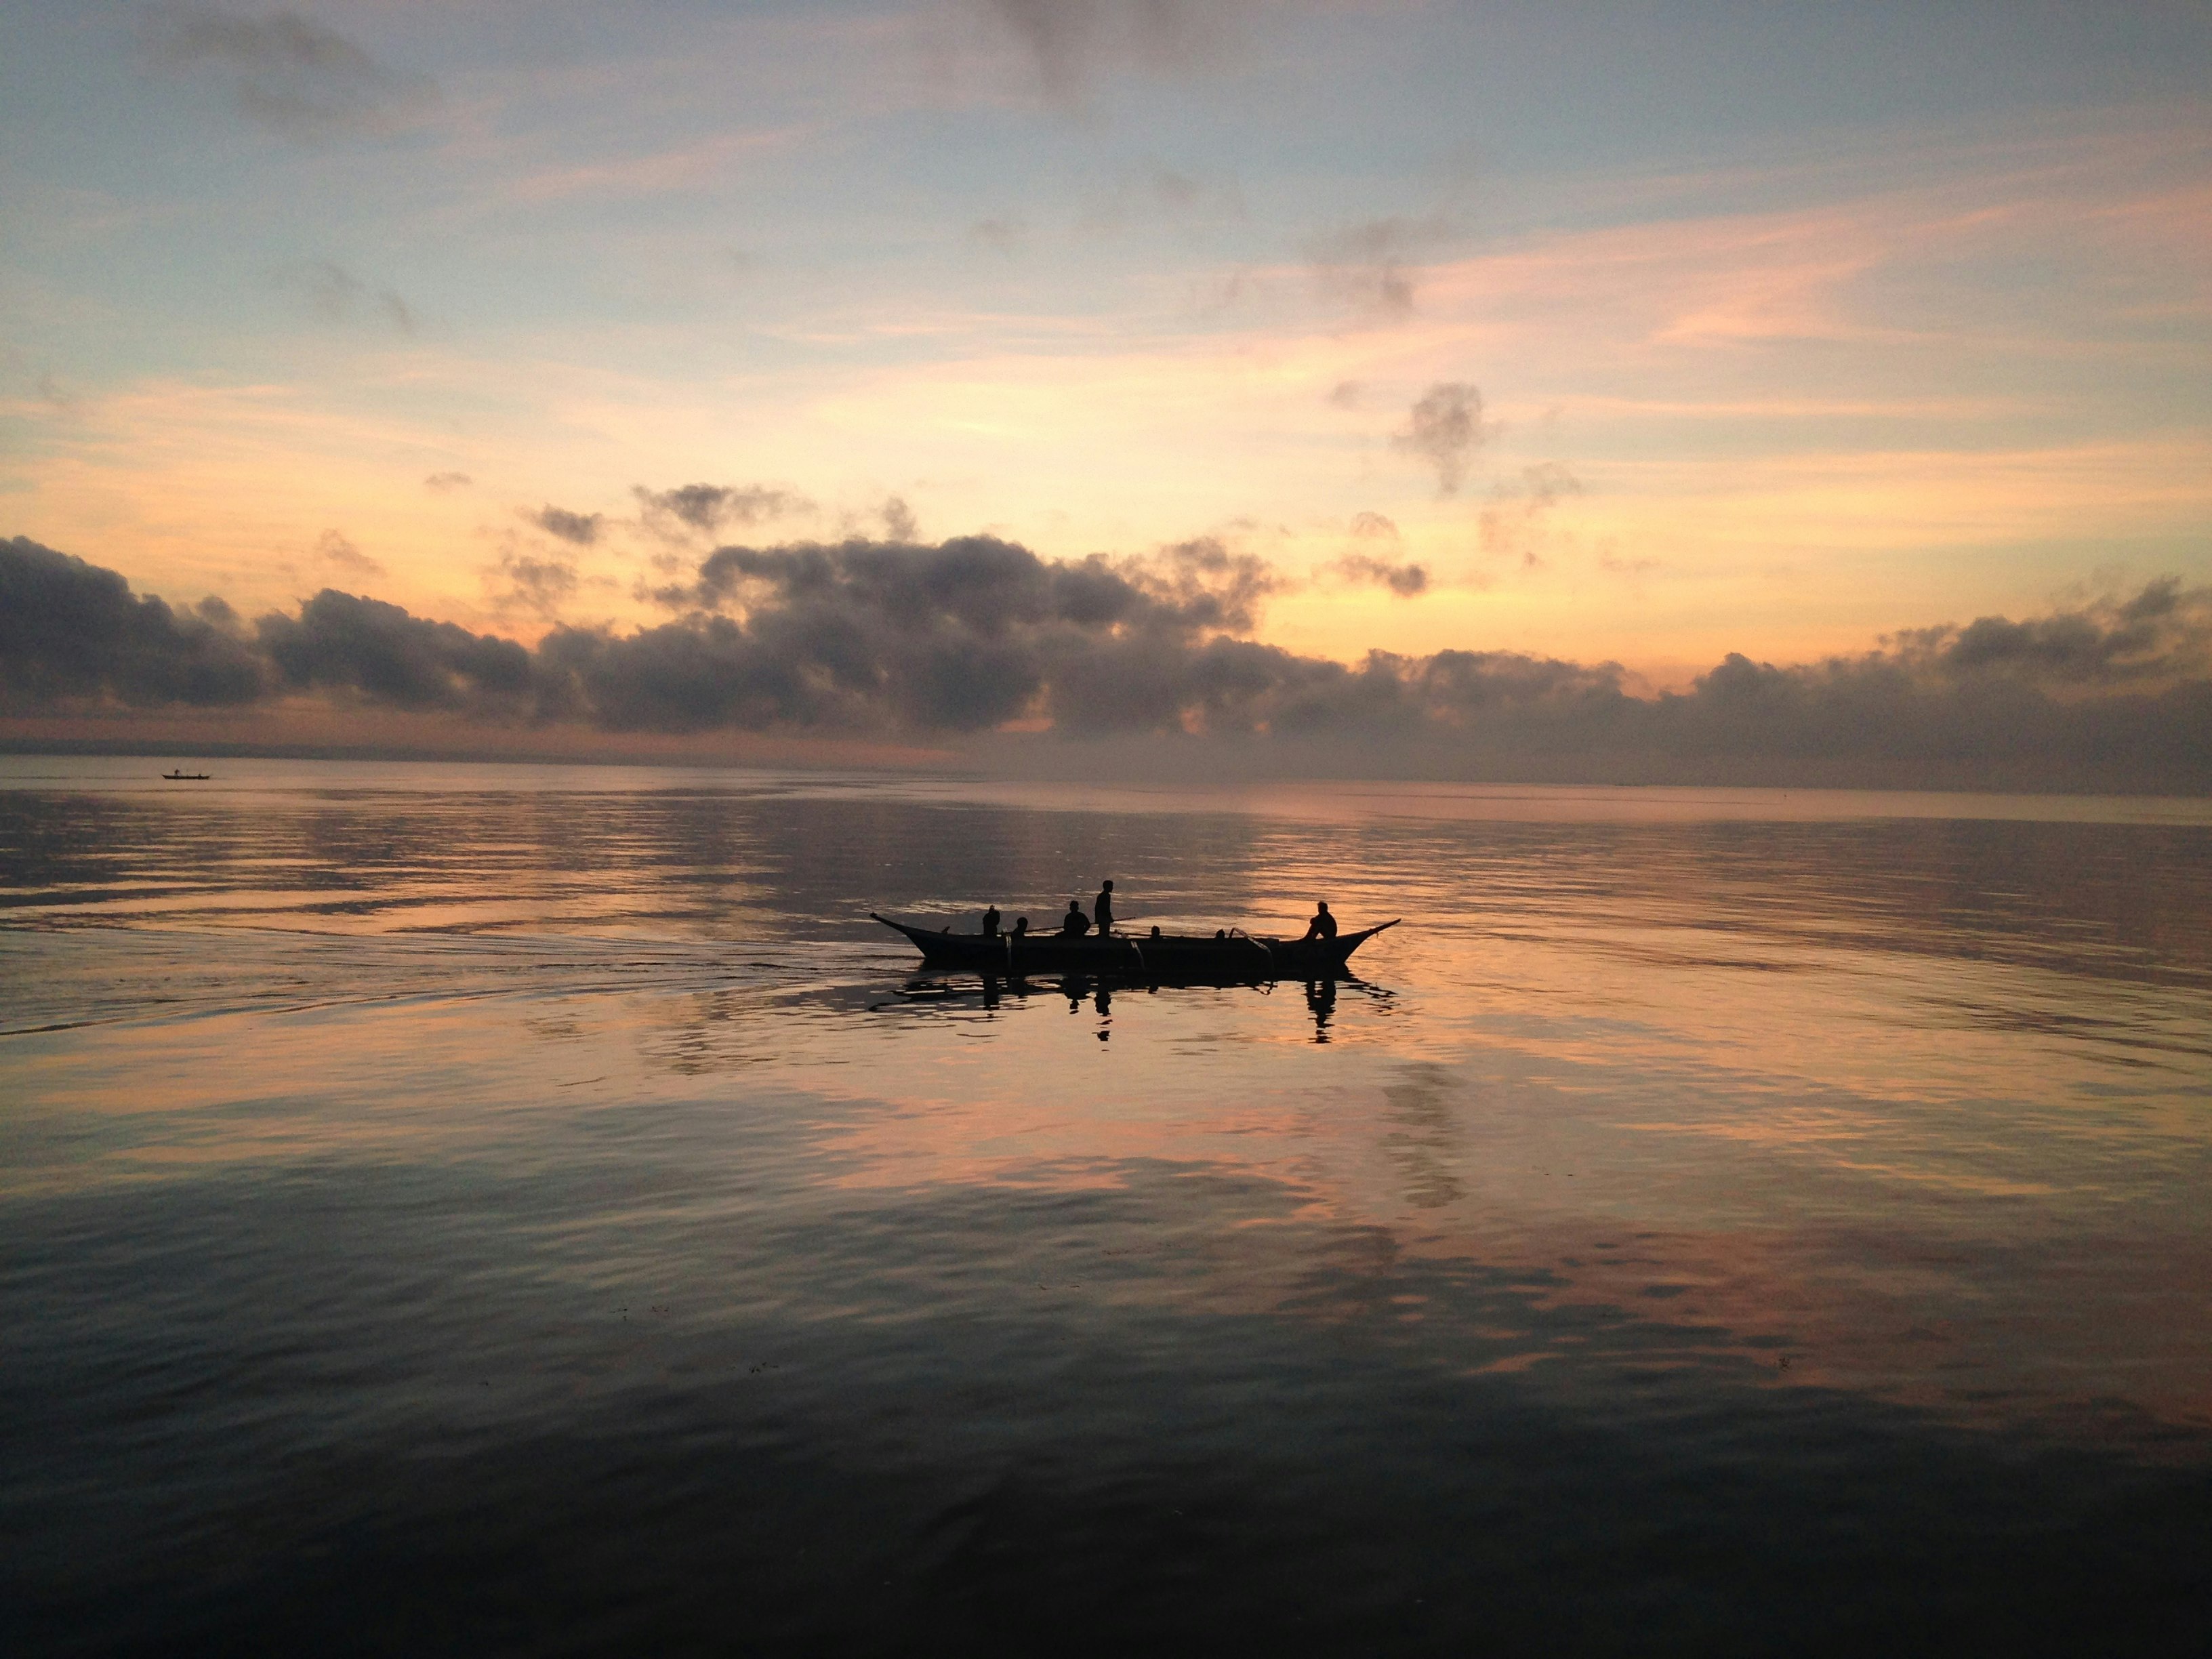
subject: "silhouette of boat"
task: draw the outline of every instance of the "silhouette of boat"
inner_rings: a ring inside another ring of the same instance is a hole
[[[212,775],[205,773],[187,773],[174,769],[160,775],[165,781],[209,781]]]
[[[1028,972],[1079,972],[1114,978],[1127,982],[1228,984],[1279,979],[1316,980],[1345,975],[1347,959],[1362,944],[1398,922],[1395,921],[1329,939],[1284,939],[1231,932],[1221,937],[1194,935],[1068,937],[1055,933],[1000,934],[997,936],[927,930],[871,912],[871,917],[905,936],[921,951],[927,965],[1016,977]]]

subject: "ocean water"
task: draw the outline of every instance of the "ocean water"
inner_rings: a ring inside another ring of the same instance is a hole
[[[1202,1653],[2204,1652],[2212,1636],[2212,803],[1378,786],[1152,791],[767,773],[225,762],[208,783],[158,783],[159,762],[6,757],[0,771],[0,1636],[20,1654]],[[1113,876],[1125,927],[1296,928],[1320,896],[1352,927],[1401,915],[1338,985],[1174,988],[928,976],[871,909],[968,927],[986,902],[1042,921]]]

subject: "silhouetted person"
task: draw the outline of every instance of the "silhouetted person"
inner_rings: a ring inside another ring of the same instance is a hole
[[[1029,931],[1029,922],[1026,915],[1017,917],[1012,932],[1012,937],[1018,940],[1027,938]]]
[[[1300,942],[1310,940],[1334,940],[1337,935],[1337,924],[1325,901],[1318,901],[1316,915],[1310,921],[1308,930]]]
[[[987,939],[995,939],[1000,935],[1000,914],[994,905],[987,908],[982,919],[982,935]]]
[[[1114,921],[1112,903],[1113,880],[1108,879],[1103,882],[1102,887],[1095,901],[1093,912],[1097,928],[1102,938],[1111,933]]]
[[[1159,939],[1162,936],[1162,931],[1159,925],[1154,923],[1150,929],[1150,937],[1153,939]]]
[[[1089,931],[1091,924],[1089,919],[1085,915],[1077,902],[1071,898],[1066,913],[1063,917],[1060,932],[1064,938],[1079,938]]]

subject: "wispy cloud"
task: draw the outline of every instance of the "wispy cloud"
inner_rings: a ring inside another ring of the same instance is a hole
[[[484,573],[487,587],[492,590],[494,609],[500,611],[526,611],[547,620],[554,618],[577,592],[583,580],[574,561],[508,550]]]
[[[315,543],[313,551],[319,560],[349,576],[381,576],[386,574],[385,568],[380,562],[364,553],[351,539],[335,528],[324,532]]]
[[[1546,462],[1523,467],[1515,477],[1492,484],[1478,517],[1480,546],[1484,554],[1493,558],[1512,558],[1524,568],[1533,568],[1543,562],[1549,516],[1562,498],[1582,493],[1583,486],[1570,470],[1559,463]],[[1656,568],[1646,561],[1638,568]]]
[[[1411,407],[1406,427],[1391,439],[1395,447],[1425,459],[1436,471],[1439,495],[1456,494],[1475,451],[1493,434],[1495,428],[1483,422],[1483,401],[1480,391],[1470,383],[1441,382],[1431,386]]]
[[[989,217],[974,222],[966,228],[966,240],[972,246],[988,250],[1004,257],[1011,257],[1021,251],[1028,237],[1029,228],[1025,220],[1018,216]]]
[[[1129,171],[1083,215],[1084,228],[1103,232],[1146,223],[1182,228],[1246,220],[1248,210],[1243,193],[1234,179],[1170,167],[1154,161]]]
[[[1229,60],[1251,21],[1265,9],[1257,0],[981,0],[982,12],[1020,46],[1047,95],[1070,103],[1085,97],[1099,77],[1132,69],[1178,74],[1219,68]]]
[[[577,198],[669,194],[697,189],[730,174],[744,159],[786,146],[798,135],[798,129],[785,128],[720,133],[697,142],[643,155],[544,168],[526,174],[510,186],[513,196],[526,202],[544,203]]]
[[[419,330],[416,312],[390,285],[370,283],[331,260],[312,260],[281,268],[274,275],[278,285],[302,295],[313,314],[323,321],[337,324],[374,323],[411,335]]]
[[[1419,563],[1392,560],[1370,554],[1350,554],[1326,567],[1329,572],[1345,581],[1354,584],[1372,584],[1401,598],[1414,598],[1429,590],[1430,577],[1425,567]]]
[[[1327,232],[1312,239],[1307,249],[1316,285],[1324,296],[1376,320],[1395,321],[1408,318],[1416,309],[1417,294],[1414,267],[1420,252],[1436,247],[1451,233],[1449,222],[1440,218],[1417,218],[1397,216],[1372,219]]]
[[[578,546],[589,546],[599,541],[604,524],[603,514],[579,513],[549,504],[533,511],[526,511],[522,515],[527,521],[550,536]]]
[[[204,70],[225,79],[237,109],[257,124],[289,138],[313,141],[387,130],[417,115],[436,101],[437,89],[428,77],[389,67],[360,45],[320,23],[289,11],[250,15],[210,9],[174,5],[148,13],[143,26],[144,45],[155,62],[178,70]]]
[[[701,483],[655,491],[644,486],[635,486],[632,493],[640,503],[646,526],[663,535],[714,534],[727,527],[747,528],[786,517],[808,514],[815,511],[815,503],[795,490],[764,485],[718,485]]]

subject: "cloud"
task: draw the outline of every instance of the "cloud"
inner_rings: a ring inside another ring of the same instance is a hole
[[[235,615],[221,600],[209,600],[191,612],[179,613],[157,597],[135,598],[124,577],[24,538],[0,540],[0,697],[10,708],[43,708],[61,702],[207,707],[252,702],[264,693],[266,662],[237,627]]]
[[[316,557],[353,575],[383,575],[386,569],[380,562],[362,552],[357,545],[337,530],[326,530],[318,539],[313,550]]]
[[[1478,536],[1483,553],[1493,557],[1516,557],[1525,569],[1543,564],[1542,550],[1547,539],[1547,520],[1561,498],[1582,493],[1583,486],[1570,470],[1556,461],[1525,466],[1516,479],[1494,483],[1478,516]],[[1635,574],[1656,567],[1656,560],[1624,560],[1608,550],[1600,554],[1600,566],[1616,574]]]
[[[1635,696],[1623,669],[1506,652],[1448,650],[1416,657],[1374,651],[1352,665],[1304,656],[1248,637],[1277,580],[1259,561],[1213,540],[1188,542],[1141,558],[1051,560],[988,536],[923,545],[860,540],[716,549],[667,598],[680,614],[641,630],[556,626],[535,649],[331,589],[245,629],[218,600],[181,614],[108,572],[22,538],[0,543],[0,694],[12,713],[93,707],[243,704],[278,696],[461,714],[491,726],[559,720],[621,732],[983,733],[1014,722],[1045,725],[1064,736],[1211,739],[1309,775],[1350,775],[1960,784],[2212,792],[2212,591],[2172,579],[2028,619],[1991,617],[1898,633],[1863,654],[1780,666],[1731,653],[1682,693]],[[549,605],[574,588],[573,566],[513,559],[501,568]]]
[[[887,498],[879,510],[887,537],[896,543],[913,543],[919,538],[919,525],[915,515],[908,504],[902,497],[893,495]]]
[[[1156,72],[1184,72],[1218,66],[1226,59],[1254,6],[1249,0],[983,0],[983,12],[1024,49],[1047,94],[1062,102],[1079,100],[1097,78],[1110,71],[1134,68]]]
[[[318,690],[404,710],[463,709],[494,715],[526,709],[533,677],[530,653],[517,643],[413,616],[398,605],[325,588],[303,604],[295,617],[271,612],[257,623],[257,641],[278,685],[291,690]]]
[[[1431,582],[1425,568],[1419,563],[1398,562],[1366,554],[1352,554],[1342,557],[1327,568],[1348,582],[1375,584],[1401,598],[1416,597],[1426,591]]]
[[[2178,579],[2170,577],[2151,582],[2130,599],[2101,598],[2076,611],[2017,623],[2001,617],[1984,617],[1961,628],[1949,624],[1892,635],[1887,642],[1898,662],[1958,679],[2010,679],[2072,688],[2103,688],[2212,674],[2212,590],[2183,590]]]
[[[1041,711],[1073,730],[1125,730],[1163,695],[1174,703],[1173,676],[1194,646],[1220,632],[1249,630],[1277,580],[1261,561],[1208,538],[1180,544],[1144,558],[1047,561],[1013,543],[969,536],[929,546],[864,541],[719,549],[700,564],[696,582],[672,586],[655,596],[685,617],[627,640],[580,631],[544,647],[574,673],[574,702],[611,710],[617,724],[695,730],[734,718],[863,730],[979,730]]]
[[[1352,410],[1359,406],[1363,398],[1364,388],[1362,383],[1355,380],[1346,380],[1338,382],[1326,396],[1324,401],[1333,407],[1342,410]]]
[[[227,79],[234,102],[245,116],[273,132],[295,140],[319,141],[352,134],[388,131],[435,101],[436,88],[426,76],[394,70],[358,45],[323,25],[285,10],[256,17],[201,8],[173,7],[154,11],[144,24],[144,44],[155,62],[168,68],[211,71]]]
[[[369,284],[334,262],[317,259],[281,268],[274,275],[278,285],[303,294],[312,313],[325,322],[344,325],[358,322],[379,323],[412,336],[418,328],[415,312],[391,287]]]
[[[656,492],[641,486],[633,487],[647,526],[662,535],[681,536],[690,532],[714,533],[726,527],[747,528],[781,518],[813,513],[816,504],[798,492],[762,485],[729,486],[695,483]]]
[[[424,479],[424,487],[434,493],[443,494],[449,493],[471,487],[474,482],[470,474],[456,471],[449,471],[431,474]]]
[[[526,609],[550,619],[576,593],[581,580],[577,566],[570,561],[509,552],[486,572],[488,587],[506,586],[493,601],[500,610]]]
[[[791,129],[764,129],[720,133],[702,141],[658,152],[544,170],[518,180],[511,188],[517,198],[531,203],[592,197],[623,199],[693,190],[729,173],[748,155],[780,148],[791,141]]]
[[[1152,222],[1185,230],[1213,222],[1241,221],[1248,216],[1243,194],[1233,178],[1214,181],[1153,161],[1126,173],[1112,190],[1083,215],[1085,228],[1104,231],[1116,230],[1134,222]]]
[[[1662,561],[1649,556],[1624,557],[1608,540],[1601,544],[1596,555],[1596,562],[1600,569],[1609,574],[1620,577],[1640,586],[1641,577],[1662,568]],[[1532,566],[1541,562],[1532,550],[1524,554],[1524,564]]]
[[[1393,216],[1366,221],[1320,234],[1306,248],[1316,285],[1324,296],[1378,320],[1400,321],[1410,317],[1416,307],[1417,291],[1407,265],[1419,250],[1435,244],[1449,234],[1449,226],[1442,219]]]
[[[525,512],[522,515],[527,521],[550,535],[579,546],[589,546],[598,542],[603,525],[603,515],[597,514],[581,514],[549,504],[533,512]]]
[[[1424,459],[1436,469],[1440,495],[1455,494],[1463,480],[1468,462],[1478,447],[1492,434],[1482,421],[1482,398],[1478,389],[1469,383],[1447,382],[1432,385],[1412,406],[1406,429],[1392,437],[1393,447]]]
[[[1187,216],[1202,207],[1212,193],[1200,179],[1156,164],[1146,170],[1143,181],[1150,196],[1163,211],[1171,216]],[[1232,205],[1241,216],[1242,195],[1232,188],[1222,193],[1224,203]]]
[[[986,218],[969,224],[965,237],[971,245],[987,249],[1001,256],[1010,258],[1020,252],[1029,234],[1026,221],[1018,216]]]

